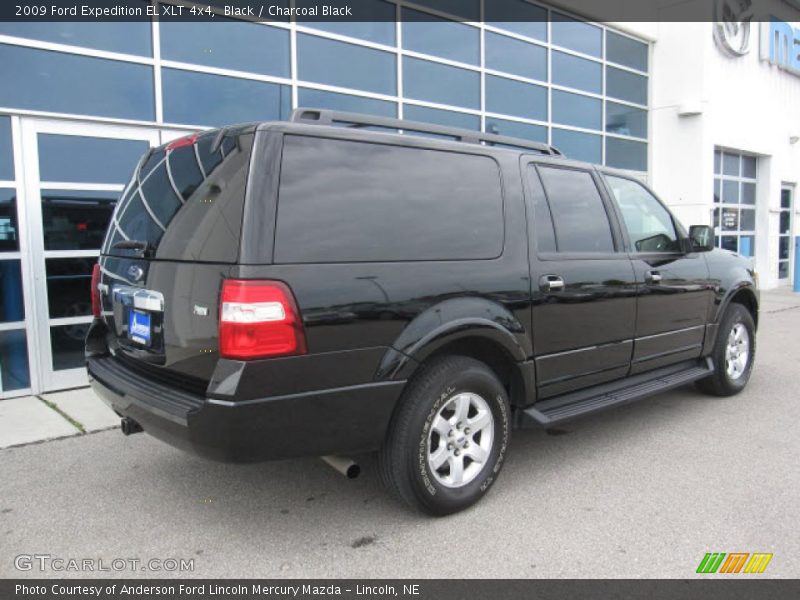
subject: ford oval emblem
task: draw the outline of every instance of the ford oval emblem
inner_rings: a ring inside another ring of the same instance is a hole
[[[128,268],[127,273],[129,277],[132,281],[139,281],[144,274],[144,270],[137,265],[132,265]]]

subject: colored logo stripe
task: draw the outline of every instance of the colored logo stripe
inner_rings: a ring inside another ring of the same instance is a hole
[[[763,573],[774,555],[771,553],[755,553],[751,555],[750,553],[706,553],[697,568],[696,573],[711,574],[719,572],[721,574],[737,574],[741,572],[753,574],[758,573]]]
[[[706,553],[703,559],[697,569],[696,573],[716,573],[725,556],[725,553]]]
[[[750,553],[730,553],[722,566],[719,573],[739,573],[744,565]]]
[[[773,553],[754,553],[751,557],[744,571],[746,573],[763,573],[773,556]]]

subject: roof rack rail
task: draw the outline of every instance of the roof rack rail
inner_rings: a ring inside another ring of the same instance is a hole
[[[543,154],[559,156],[564,156],[558,149],[551,145],[524,139],[458,128],[378,116],[366,115],[358,113],[312,108],[297,108],[291,113],[290,122],[319,125],[348,124],[352,127],[375,127],[433,134],[451,137],[458,141],[466,143],[509,146],[537,151]]]

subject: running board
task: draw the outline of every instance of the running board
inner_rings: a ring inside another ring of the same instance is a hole
[[[543,401],[530,408],[524,409],[520,414],[519,426],[523,428],[552,426],[588,414],[634,402],[643,398],[698,380],[713,373],[713,362],[711,357],[660,369],[626,379],[599,386],[593,389],[583,390]]]

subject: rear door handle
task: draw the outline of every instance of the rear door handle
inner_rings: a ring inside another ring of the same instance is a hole
[[[564,280],[560,276],[554,275],[545,275],[539,278],[540,291],[546,292],[561,291],[565,286]]]
[[[645,276],[646,281],[650,283],[657,283],[661,282],[662,278],[661,274],[657,271],[648,271]]]

